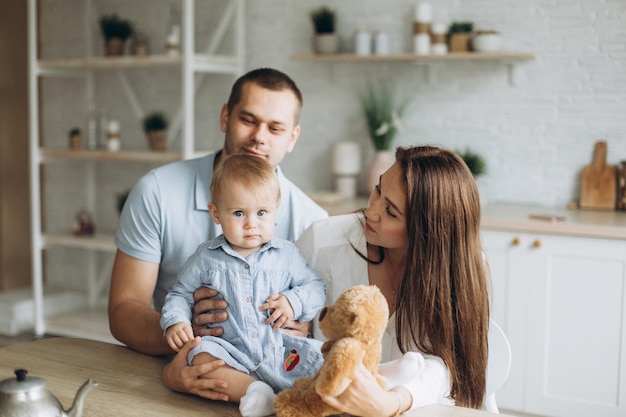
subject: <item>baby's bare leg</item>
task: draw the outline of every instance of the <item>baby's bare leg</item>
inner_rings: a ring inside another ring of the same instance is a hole
[[[226,381],[228,383],[228,387],[224,389],[216,389],[216,391],[224,393],[228,395],[231,402],[240,402],[241,398],[245,395],[248,388],[252,383],[256,381],[253,377],[243,372],[237,370],[229,366],[224,366],[218,368],[202,377],[209,379],[218,379]],[[206,352],[201,352],[192,359],[192,364],[195,365],[211,362],[219,359]]]

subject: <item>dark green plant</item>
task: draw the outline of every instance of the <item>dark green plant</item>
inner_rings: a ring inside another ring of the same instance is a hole
[[[114,38],[119,38],[126,41],[133,33],[133,27],[131,22],[121,18],[115,13],[101,16],[99,20],[102,35],[107,41]]]
[[[467,148],[463,151],[457,151],[457,154],[461,157],[468,167],[470,171],[474,177],[478,177],[486,172],[486,162],[484,158],[479,154]]]
[[[469,33],[473,32],[474,28],[474,23],[469,21],[454,21],[450,26],[448,32],[448,34],[460,33]]]
[[[391,149],[393,140],[396,134],[401,127],[401,119],[409,103],[409,98],[398,98],[393,88],[389,83],[384,82],[375,87],[370,81],[365,91],[360,96],[361,105],[366,117],[369,132],[375,148],[378,151]]]
[[[336,12],[328,7],[323,6],[313,10],[310,14],[312,20],[314,25],[315,32],[318,34],[326,34],[335,32]]]
[[[143,117],[143,129],[146,134],[152,131],[164,130],[168,127],[168,122],[166,118],[163,113],[159,112],[153,112]]]
[[[130,190],[126,190],[124,191],[116,194],[117,206],[118,213],[121,214],[122,210],[130,192]]]

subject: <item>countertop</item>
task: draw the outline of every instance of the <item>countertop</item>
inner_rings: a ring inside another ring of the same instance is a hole
[[[481,227],[485,229],[555,234],[573,236],[616,239],[626,239],[626,211],[569,210],[565,208],[515,204],[491,204],[482,207]],[[320,205],[332,215],[349,213],[367,207],[367,197],[358,197],[353,199],[347,199],[330,202],[319,201]],[[530,214],[545,214],[559,216],[565,216],[565,221],[555,222],[544,220],[529,219]]]
[[[505,204],[495,204],[482,207],[481,227],[488,230],[504,230],[524,232],[532,232],[587,237],[618,239],[626,239],[626,211],[618,211],[569,210],[565,208],[553,208],[527,205]],[[546,214],[566,217],[566,221],[553,222],[528,218],[532,214]]]

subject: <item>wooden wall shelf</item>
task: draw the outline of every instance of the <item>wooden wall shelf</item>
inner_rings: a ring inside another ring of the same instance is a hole
[[[41,74],[55,73],[56,71],[69,70],[77,71],[86,70],[101,70],[159,68],[179,68],[183,66],[184,61],[182,56],[158,55],[150,55],[146,56],[123,56],[107,57],[103,56],[79,58],[57,59],[46,59],[38,60],[38,67]],[[193,54],[191,62],[194,71],[232,74],[233,72],[238,71],[241,64],[237,58],[229,56],[210,54]]]
[[[419,55],[410,53],[387,55],[367,55],[345,54],[323,54],[295,55],[291,58],[297,61],[320,62],[383,62],[404,61],[423,62],[446,61],[456,61],[460,60],[467,61],[505,61],[509,62],[516,61],[526,61],[534,59],[534,55],[526,53],[503,52],[499,53],[486,53],[469,52],[465,53],[451,53],[444,55]]]
[[[165,163],[177,161],[182,159],[181,152],[164,152],[142,151],[126,151],[112,152],[101,150],[80,150],[58,149],[48,149],[40,149],[41,160],[46,161],[54,159],[89,160],[112,161],[140,162],[159,163]]]

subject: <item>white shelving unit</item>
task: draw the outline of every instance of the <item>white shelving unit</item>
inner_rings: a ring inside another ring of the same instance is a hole
[[[85,37],[87,56],[64,59],[40,59],[39,42],[46,42],[39,38],[38,0],[28,0],[29,63],[30,181],[31,210],[33,326],[35,336],[40,337],[47,333],[111,341],[106,322],[106,313],[98,299],[108,286],[111,269],[98,267],[97,262],[91,260],[86,293],[53,289],[44,284],[44,250],[57,247],[87,251],[89,259],[99,252],[113,254],[115,250],[112,231],[98,232],[92,237],[77,237],[69,233],[48,233],[44,228],[45,173],[44,166],[62,163],[78,163],[87,165],[87,187],[95,188],[94,168],[96,164],[113,162],[129,164],[146,163],[159,165],[200,155],[195,146],[195,96],[204,76],[210,74],[233,75],[233,80],[244,72],[244,0],[230,0],[226,2],[218,24],[212,29],[206,51],[198,54],[195,42],[195,12],[197,4],[216,0],[171,0],[181,6],[182,49],[179,56],[161,55],[106,57],[93,55],[91,30],[97,23],[94,18],[93,0],[87,0],[85,4]],[[147,74],[160,69],[176,69],[180,75],[181,90],[178,98],[181,104],[179,114],[171,121],[170,130],[179,131],[180,149],[164,152],[128,150],[113,152],[102,150],[75,150],[47,146],[41,131],[40,110],[44,104],[40,98],[41,81],[48,77],[78,77],[87,81],[87,99],[94,98],[94,80],[101,72],[116,73],[120,83],[119,91],[124,93],[137,117],[145,114],[138,101],[140,94],[124,75],[126,70],[143,71]],[[228,32],[234,36],[232,53],[219,55],[218,50]],[[76,323],[77,316],[91,320],[93,324],[89,329],[81,329]],[[96,190],[86,192],[89,201],[85,202],[88,207],[94,207]],[[63,305],[62,309],[52,309],[50,305]],[[146,6],[157,7],[150,2],[144,2]],[[99,0],[101,5],[107,0]]]

